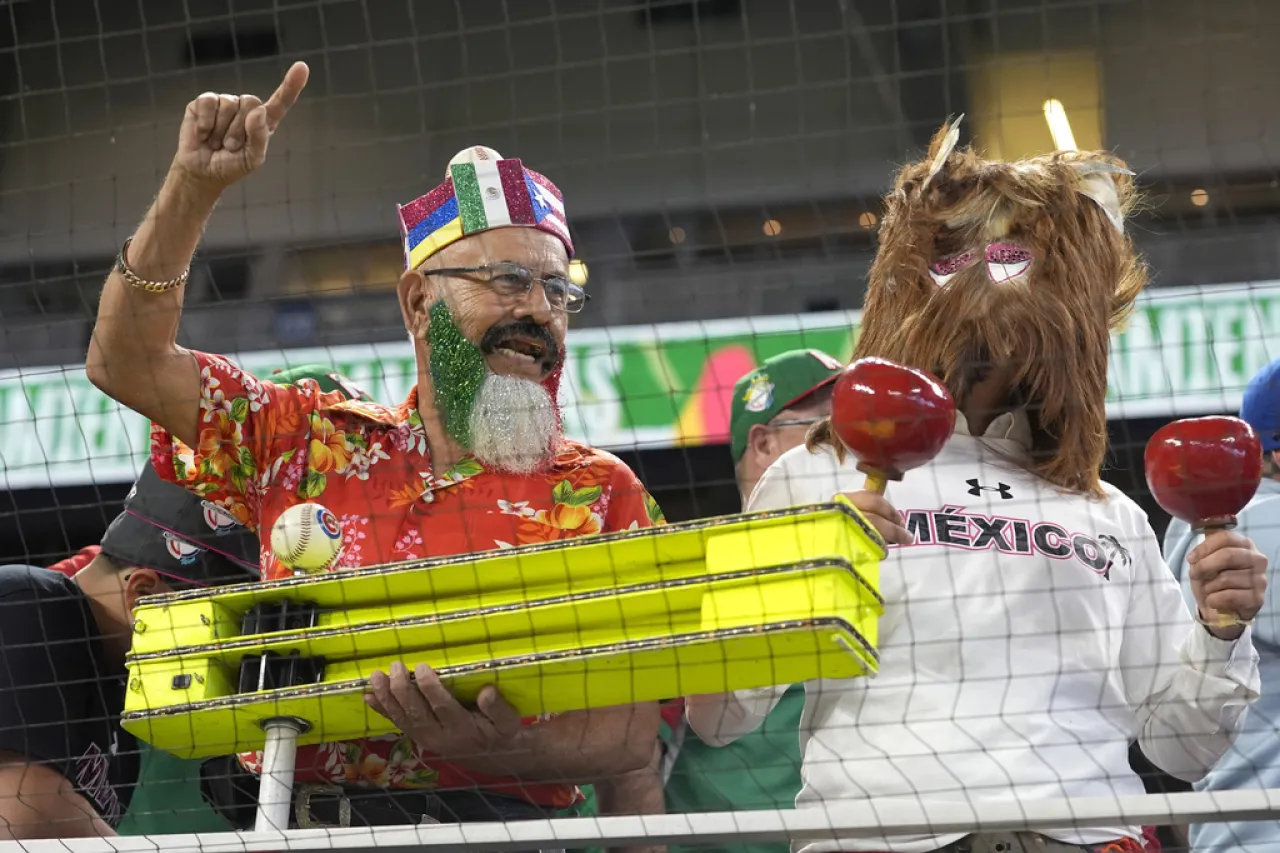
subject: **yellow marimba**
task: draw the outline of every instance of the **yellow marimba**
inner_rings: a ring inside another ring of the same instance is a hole
[[[496,551],[146,597],[136,607],[123,726],[139,738],[180,757],[207,757],[267,747],[258,828],[282,827],[292,786],[292,754],[298,745],[390,734],[394,727],[362,702],[370,674],[398,660],[410,668],[426,662],[462,702],[492,683],[521,714],[534,715],[875,673],[881,563],[886,544],[853,506],[841,498],[830,504],[744,514]]]

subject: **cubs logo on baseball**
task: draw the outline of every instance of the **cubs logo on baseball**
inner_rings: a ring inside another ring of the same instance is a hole
[[[341,524],[333,513],[324,507],[319,507],[316,511],[317,520],[320,528],[330,539],[338,539],[341,535]]]

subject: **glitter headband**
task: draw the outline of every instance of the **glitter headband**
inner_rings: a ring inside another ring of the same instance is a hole
[[[482,146],[475,146],[461,152],[451,161],[444,183],[409,204],[398,206],[407,267],[414,270],[429,257],[456,240],[494,228],[512,226],[534,227],[556,236],[565,246],[569,256],[573,258],[573,245],[568,231],[562,194],[545,176],[524,167],[520,159],[502,159],[497,152]]]

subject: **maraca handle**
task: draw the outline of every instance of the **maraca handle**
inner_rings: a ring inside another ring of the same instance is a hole
[[[867,475],[864,485],[864,490],[883,495],[887,487],[887,478],[882,475],[876,473],[872,473]]]
[[[1240,619],[1237,615],[1226,612],[1218,611],[1213,626],[1220,628],[1228,628],[1238,626],[1248,626],[1248,622]],[[1230,523],[1216,523],[1206,524],[1203,528],[1203,534],[1206,538],[1213,533],[1229,530],[1235,527],[1234,521]]]

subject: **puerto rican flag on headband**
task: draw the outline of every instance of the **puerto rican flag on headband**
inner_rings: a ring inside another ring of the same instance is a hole
[[[529,192],[536,223],[555,232],[565,244],[571,246],[562,194],[549,180],[539,173],[525,169],[525,181]]]

